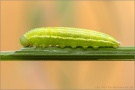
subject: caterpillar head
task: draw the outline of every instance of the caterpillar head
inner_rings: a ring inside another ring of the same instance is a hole
[[[21,36],[20,41],[21,45],[25,47],[31,46],[30,45],[30,44],[28,40],[25,36]]]

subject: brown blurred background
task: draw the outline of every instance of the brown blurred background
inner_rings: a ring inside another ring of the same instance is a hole
[[[20,36],[21,36],[27,31],[34,28],[41,27],[62,26],[83,28],[90,29],[106,33],[114,37],[119,41],[122,42],[122,46],[134,46],[134,1],[63,1],[58,1],[1,1],[1,42],[1,51],[7,51],[18,50],[22,48],[19,41]],[[117,89],[115,88],[124,89],[134,89],[134,62],[126,61],[128,62],[120,61],[111,61],[113,62],[103,61],[61,61],[2,61],[1,64],[1,85],[2,89],[101,89]]]

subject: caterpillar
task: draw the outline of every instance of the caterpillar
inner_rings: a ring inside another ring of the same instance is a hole
[[[97,49],[99,47],[111,47],[118,48],[120,46],[120,42],[119,42],[111,36],[108,35],[103,33],[92,30],[82,29],[78,28],[62,27],[48,27],[44,28],[36,28],[32,30],[29,31],[20,38],[20,42],[23,47],[42,47],[44,48],[50,45],[53,46],[61,46],[59,47],[64,48],[66,46],[71,46],[73,48],[77,48],[75,47],[80,46],[84,48],[85,49],[87,49],[89,46],[95,48],[93,49]]]

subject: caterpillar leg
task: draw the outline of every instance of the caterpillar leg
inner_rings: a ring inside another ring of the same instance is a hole
[[[64,45],[60,45],[61,48],[64,48],[66,46]]]
[[[118,48],[118,46],[113,46],[114,48]]]
[[[89,47],[87,46],[81,46],[85,49],[87,49]]]
[[[47,47],[44,43],[41,47],[43,48]]]
[[[70,46],[73,48],[76,48],[76,46],[74,45]]]
[[[37,43],[34,43],[33,46],[35,48],[39,47]]]
[[[93,46],[94,49],[96,49],[100,46]]]

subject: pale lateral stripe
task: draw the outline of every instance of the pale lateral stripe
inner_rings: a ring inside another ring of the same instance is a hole
[[[56,38],[63,39],[67,39],[76,40],[89,41],[99,42],[103,42],[108,43],[115,44],[115,43],[108,41],[100,40],[88,39],[79,38],[67,37],[54,36],[49,37],[51,36],[48,35],[44,36],[38,36],[36,35],[29,38],[29,39],[33,37],[38,38],[38,37],[43,38],[53,38],[58,39]]]

